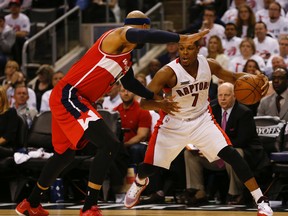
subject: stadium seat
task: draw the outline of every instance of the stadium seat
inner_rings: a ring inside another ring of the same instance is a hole
[[[50,23],[56,20],[57,18],[57,8],[31,8],[28,15],[31,23],[36,23],[37,27],[41,27],[42,28],[46,26]]]
[[[283,134],[282,142],[278,144],[279,148],[279,152],[272,152],[270,157],[271,159],[273,170],[274,175],[273,184],[277,183],[278,180],[279,184],[279,197],[282,201],[282,206],[287,205],[288,201],[288,150],[288,124],[286,124],[286,126],[281,130],[283,131],[282,136]]]
[[[254,118],[258,135],[262,143],[264,148],[270,158],[271,153],[274,152],[279,152],[279,143],[281,143],[281,140],[276,141],[278,140],[276,139],[282,139],[281,132],[283,128],[285,125],[285,121],[280,119],[278,116],[255,116]]]
[[[288,178],[288,127],[285,121],[276,116],[257,116],[254,117],[256,124],[258,134],[269,157],[272,165],[273,178],[271,182],[266,191],[271,199],[281,199],[283,205],[286,205],[288,200],[288,186],[287,182]]]
[[[27,143],[27,147],[39,148],[43,148],[49,152],[53,152],[52,142],[51,123],[51,111],[46,111],[36,116],[33,120],[33,122],[29,132]]]

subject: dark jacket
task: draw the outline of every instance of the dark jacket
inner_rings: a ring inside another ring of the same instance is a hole
[[[264,167],[268,166],[270,164],[269,159],[258,136],[256,129],[255,121],[254,120],[252,111],[247,107],[237,102],[236,101],[229,116],[226,127],[226,133],[230,139],[232,143],[235,148],[242,148],[244,151],[244,158],[248,163],[252,170],[260,170]],[[212,111],[216,120],[219,125],[221,125],[222,111],[220,106],[217,102],[212,108]]]
[[[16,139],[18,124],[18,119],[16,110],[13,108],[11,108],[4,113],[0,115],[0,137],[1,137],[5,138],[7,142],[4,144],[0,145],[0,158],[3,158],[8,156],[12,156],[16,147]]]

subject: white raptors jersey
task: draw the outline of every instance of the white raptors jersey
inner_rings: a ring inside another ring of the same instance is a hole
[[[180,65],[179,58],[169,63],[168,65],[174,72],[177,78],[177,83],[172,89],[172,96],[175,96],[174,100],[179,103],[180,108],[179,112],[175,113],[175,118],[188,119],[193,119],[198,117],[206,111],[209,105],[208,97],[209,93],[209,88],[211,80],[211,73],[210,68],[207,61],[205,57],[201,55],[198,55],[199,67],[197,73],[196,80]]]

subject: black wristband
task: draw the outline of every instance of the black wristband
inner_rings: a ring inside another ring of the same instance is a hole
[[[152,100],[154,97],[154,92],[149,91],[147,88],[148,92],[147,90],[147,94],[145,98],[149,100]]]

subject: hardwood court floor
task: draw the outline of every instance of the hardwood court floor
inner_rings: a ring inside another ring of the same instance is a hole
[[[255,216],[258,214],[254,211],[252,212],[234,211],[197,211],[175,210],[103,210],[102,212],[104,216],[159,216],[212,216]],[[49,210],[50,214],[50,216],[79,216],[79,210],[66,210],[60,209],[58,210]],[[0,210],[0,215],[6,216],[11,215],[17,215],[14,210],[11,210],[4,209]],[[287,212],[276,212],[275,211],[274,216],[287,216],[288,214]]]
[[[100,208],[103,212],[103,216],[185,216],[251,216],[255,216],[257,215],[255,206],[235,205],[220,205],[213,202],[209,202],[209,204],[199,206],[191,207],[181,204],[170,203],[162,204],[138,205],[129,210],[123,204],[117,203],[99,203]],[[70,203],[66,202],[64,203],[43,203],[43,207],[49,211],[51,216],[79,216],[79,209],[83,207],[83,204],[77,203]],[[12,215],[17,216],[15,211],[16,203],[0,203],[0,216],[8,216]],[[271,201],[270,203],[274,211],[274,216],[288,216],[288,206],[282,206],[280,201]]]

